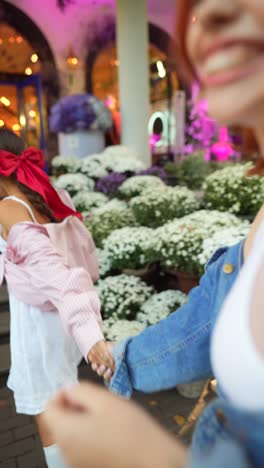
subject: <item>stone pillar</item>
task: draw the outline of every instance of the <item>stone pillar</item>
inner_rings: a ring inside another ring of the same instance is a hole
[[[122,122],[122,133],[121,140],[123,144],[135,149],[141,159],[150,164],[150,150],[148,140],[148,126],[150,99],[149,72],[148,31],[146,0],[117,0],[117,45],[119,61],[119,87],[120,107]]]

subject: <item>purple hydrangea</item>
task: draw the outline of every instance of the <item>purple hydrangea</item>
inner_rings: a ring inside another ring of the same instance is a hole
[[[74,95],[67,96],[61,99],[51,108],[50,123],[50,127],[51,131],[56,132],[70,133],[79,130],[99,129],[105,131],[112,127],[112,117],[110,112],[103,102],[96,98],[96,97],[89,94],[76,94]]]
[[[101,192],[107,195],[114,195],[117,193],[118,189],[123,182],[127,179],[127,176],[123,174],[114,172],[112,173],[99,179],[96,184],[96,190]]]
[[[165,171],[162,167],[156,166],[151,166],[151,167],[136,174],[139,175],[153,175],[158,177],[165,182],[166,182],[167,178],[167,175]]]

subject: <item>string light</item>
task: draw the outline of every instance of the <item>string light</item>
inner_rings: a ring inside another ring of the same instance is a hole
[[[38,56],[35,52],[33,55],[32,53],[31,60],[32,63],[37,63],[38,61]]]
[[[4,44],[3,43],[3,39],[1,37],[0,39],[0,45]]]
[[[25,115],[21,115],[20,118],[20,123],[22,127],[25,127],[26,123],[26,120]]]
[[[34,110],[30,110],[29,112],[29,116],[32,118],[36,117],[36,111]]]
[[[6,107],[10,106],[10,100],[8,99],[4,96],[3,95],[0,99],[0,102],[6,106],[8,106]]]
[[[15,38],[12,36],[10,37],[9,37],[8,41],[13,44],[15,42]]]
[[[19,124],[13,124],[12,126],[12,130],[16,132],[20,130],[20,128],[21,128]]]
[[[32,69],[29,67],[28,66],[25,70],[25,74],[28,75],[32,75]]]
[[[3,127],[5,124],[4,120],[0,119],[0,127]]]
[[[16,41],[18,44],[22,43],[23,40],[22,36],[18,36],[16,37]]]
[[[160,60],[159,59],[156,63],[157,68],[159,77],[162,78],[164,78],[166,75],[166,70],[162,61]]]

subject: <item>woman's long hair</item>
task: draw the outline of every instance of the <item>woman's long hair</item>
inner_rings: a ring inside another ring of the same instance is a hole
[[[38,213],[46,217],[52,222],[57,222],[52,212],[45,201],[41,195],[27,187],[23,184],[18,181],[15,174],[11,176],[12,181],[16,184],[17,188],[24,194],[26,198]],[[17,135],[9,129],[4,128],[0,130],[0,149],[14,154],[20,156],[25,149],[25,144],[23,140]]]

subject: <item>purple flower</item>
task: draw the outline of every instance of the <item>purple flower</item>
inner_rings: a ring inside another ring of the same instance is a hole
[[[99,179],[96,184],[96,190],[108,195],[115,195],[117,192],[119,187],[127,178],[127,176],[123,174],[114,172],[112,173]]]
[[[104,103],[95,97],[89,94],[75,94],[62,98],[51,108],[50,123],[50,127],[51,131],[69,133],[79,130],[99,129],[104,131],[112,127],[112,119],[110,111],[107,108]]]
[[[153,175],[159,177],[161,180],[166,181],[167,177],[167,175],[163,168],[162,168],[158,166],[153,166],[145,170],[141,171],[135,175]]]

